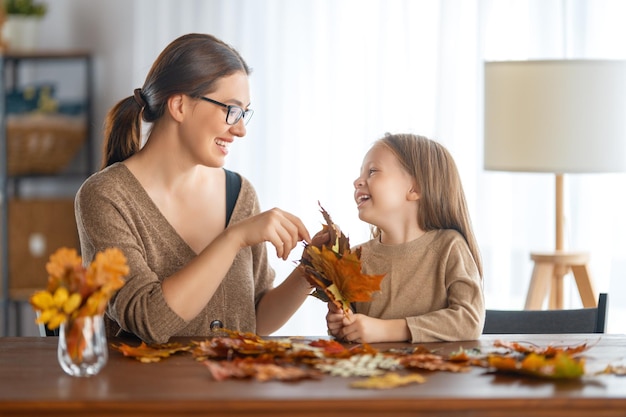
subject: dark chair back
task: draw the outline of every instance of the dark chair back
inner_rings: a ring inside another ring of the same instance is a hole
[[[569,309],[565,310],[487,310],[483,334],[552,334],[575,333],[605,333],[608,305],[608,296],[605,292],[599,295],[598,308]]]

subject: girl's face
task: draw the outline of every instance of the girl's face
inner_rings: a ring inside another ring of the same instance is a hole
[[[228,112],[227,108],[218,104],[201,99],[189,98],[189,106],[192,116],[182,129],[184,129],[183,136],[186,140],[190,153],[198,159],[198,163],[212,167],[222,167],[229,152],[229,146],[234,142],[235,138],[245,136],[246,130],[244,118],[230,126],[226,121]],[[205,95],[206,98],[228,105],[237,106],[245,111],[249,108],[250,98],[248,76],[242,72],[238,72],[217,81],[215,92]]]
[[[419,196],[415,189],[415,184],[411,176],[402,166],[392,151],[382,144],[376,144],[365,155],[361,169],[360,175],[354,182],[355,191],[354,197],[357,204],[360,219],[379,228],[384,231],[388,228],[392,228],[407,219],[416,219],[416,202]]]

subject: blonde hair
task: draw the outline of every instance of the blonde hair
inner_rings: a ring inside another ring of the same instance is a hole
[[[384,137],[376,141],[374,146],[379,144],[388,148],[396,157],[404,169],[411,175],[417,187],[417,191],[420,195],[417,219],[419,227],[425,231],[440,229],[453,229],[459,232],[465,239],[479,271],[481,278],[483,274],[479,248],[472,229],[469,213],[460,177],[455,162],[448,150],[440,144],[425,137],[411,134],[393,134],[387,133]],[[373,228],[374,237],[380,236],[380,229]]]

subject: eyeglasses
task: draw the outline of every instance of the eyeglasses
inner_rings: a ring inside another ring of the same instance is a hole
[[[200,96],[199,98],[203,100],[223,107],[227,109],[226,123],[230,125],[235,125],[243,118],[245,124],[247,124],[253,114],[253,110],[251,109],[245,110],[239,106],[233,105],[228,105],[212,99],[206,97]]]

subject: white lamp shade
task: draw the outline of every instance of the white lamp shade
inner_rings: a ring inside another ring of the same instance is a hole
[[[485,62],[484,167],[488,170],[565,173],[626,172],[626,61],[596,60],[543,60],[537,61]]]

